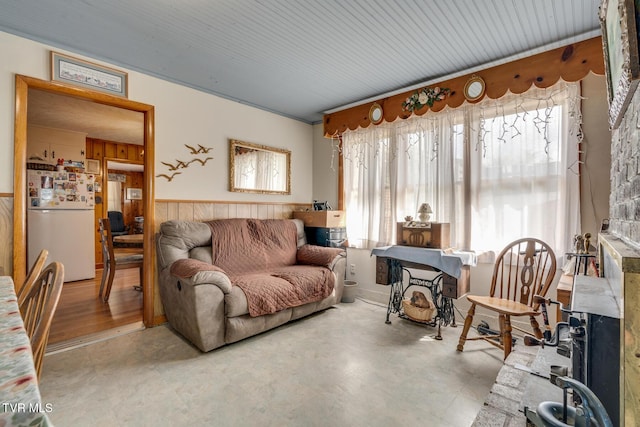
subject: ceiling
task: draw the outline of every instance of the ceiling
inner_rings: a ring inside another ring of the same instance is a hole
[[[320,122],[324,113],[344,106],[496,65],[600,35],[597,13],[601,0],[321,0],[194,0],[177,2],[169,0],[0,0],[0,30],[35,40],[124,68],[155,76],[308,123]]]
[[[28,95],[27,123],[51,128],[62,129],[86,133],[88,137],[124,143],[143,145],[144,141],[144,117],[143,113],[118,108],[75,98],[34,89],[30,89]]]

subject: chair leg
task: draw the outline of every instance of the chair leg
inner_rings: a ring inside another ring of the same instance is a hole
[[[103,299],[104,302],[108,302],[115,274],[115,268],[109,268],[109,274],[106,286],[105,293]]]
[[[534,334],[537,339],[541,339],[543,338],[543,334],[539,326],[539,324],[535,316],[530,316],[530,323],[533,329]]]
[[[512,350],[512,327],[510,321],[510,316],[508,315],[500,314],[499,317],[503,348],[504,348],[504,358],[505,360]]]
[[[140,265],[139,270],[139,285],[133,286],[134,290],[141,292],[143,291],[143,267],[144,266]]]
[[[475,312],[475,304],[472,304],[465,319],[463,329],[457,347],[457,351],[463,352],[462,351],[467,338],[467,335],[471,326]]]
[[[109,274],[109,264],[105,264],[103,268],[100,287],[99,292],[99,298],[102,298],[105,284],[107,280],[107,278]]]

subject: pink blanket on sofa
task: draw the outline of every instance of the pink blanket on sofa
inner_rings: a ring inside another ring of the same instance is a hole
[[[311,266],[293,266],[283,267],[270,272],[258,273],[236,276],[231,277],[232,284],[239,287],[245,293],[248,302],[249,316],[254,317],[274,313],[289,308],[294,307],[321,300],[329,296],[333,291],[335,279],[331,271],[325,267]]]
[[[336,281],[331,271],[325,267],[305,265],[296,265],[297,243],[297,229],[294,222],[279,220],[231,219],[208,221],[212,231],[212,256],[213,264],[224,270],[230,278],[233,285],[240,287],[247,297],[250,316],[254,317],[321,300],[332,293]]]

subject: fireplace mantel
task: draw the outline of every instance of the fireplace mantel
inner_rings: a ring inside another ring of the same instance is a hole
[[[598,238],[600,271],[601,276],[605,277],[610,285],[620,297],[620,419],[625,421],[620,425],[640,425],[640,299],[640,250],[626,243],[618,237],[604,233],[600,233]]]

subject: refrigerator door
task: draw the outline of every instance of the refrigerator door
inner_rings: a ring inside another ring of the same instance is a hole
[[[93,208],[95,203],[94,198],[94,175],[81,173],[67,172],[57,172],[37,170],[29,170],[27,175],[28,209],[84,209]]]
[[[77,210],[38,210],[30,209],[27,213],[28,255],[28,265],[33,265],[41,249],[47,249],[49,253],[47,264],[53,261],[59,261],[64,265],[65,271],[64,282],[95,278],[94,215],[93,209]]]

